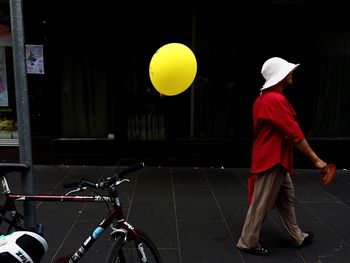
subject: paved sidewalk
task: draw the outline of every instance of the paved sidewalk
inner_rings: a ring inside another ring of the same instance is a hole
[[[246,184],[249,171],[245,168],[203,168],[181,167],[148,167],[129,175],[130,182],[122,184],[119,191],[129,223],[149,234],[160,250],[164,263],[218,263],[249,262],[342,263],[349,262],[350,254],[350,230],[348,226],[350,221],[350,171],[339,170],[336,180],[328,187],[322,186],[319,181],[319,173],[315,170],[296,170],[294,177],[296,196],[296,210],[299,226],[315,232],[315,239],[312,244],[299,250],[291,248],[286,234],[273,211],[265,222],[262,232],[263,244],[270,249],[271,255],[267,257],[259,257],[239,252],[235,246],[244,222],[247,209]],[[50,263],[58,256],[75,251],[88,236],[107,211],[105,204],[81,203],[63,203],[41,202],[36,204],[37,222],[45,225],[44,233],[49,245],[49,250],[42,262]],[[107,166],[36,166],[32,167],[35,181],[35,193],[40,194],[62,194],[66,191],[60,186],[65,182],[70,182],[82,177],[96,180],[112,173],[115,167]],[[106,232],[93,246],[81,262],[92,263],[103,262],[110,243]],[[11,176],[19,191],[20,179]]]

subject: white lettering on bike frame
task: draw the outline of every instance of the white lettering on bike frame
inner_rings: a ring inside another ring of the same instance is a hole
[[[116,199],[115,197],[115,202],[117,206],[121,206],[121,204],[118,196]]]
[[[129,229],[133,230],[135,228],[127,222],[124,222],[124,226],[125,224]]]
[[[138,249],[140,253],[142,256],[142,262],[147,262],[147,260],[144,250],[142,243],[141,242],[138,246]]]
[[[95,195],[94,200],[98,202],[104,201],[111,202],[111,198],[110,197],[100,196],[96,196]]]

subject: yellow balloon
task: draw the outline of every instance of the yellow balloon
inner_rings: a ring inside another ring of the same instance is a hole
[[[156,51],[151,60],[149,68],[149,73],[152,84],[158,92],[164,95],[171,96],[179,94],[189,88],[195,78],[197,70],[197,63],[196,58],[191,49],[185,45],[180,43],[170,43],[163,46]]]

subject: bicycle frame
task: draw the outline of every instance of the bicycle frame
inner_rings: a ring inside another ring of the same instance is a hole
[[[116,190],[110,193],[110,197],[96,195],[76,195],[72,196],[68,195],[37,195],[15,194],[11,193],[11,192],[7,179],[5,175],[0,175],[0,182],[4,190],[3,193],[5,196],[5,202],[0,212],[0,218],[10,225],[8,231],[13,227],[17,230],[24,229],[20,223],[20,219],[24,217],[17,211],[15,203],[17,201],[38,201],[61,202],[105,202],[112,203],[113,207],[108,214],[104,216],[102,220],[99,224],[83,243],[70,259],[68,263],[78,262],[85,254],[93,244],[104,232],[108,226],[112,226],[112,231],[111,235],[118,234],[123,234],[126,240],[128,234],[133,237],[139,250],[138,253],[142,260],[142,262],[147,262],[143,249],[142,243],[132,225],[125,221],[124,213]],[[6,212],[10,212],[12,218],[10,219],[5,217]],[[117,225],[113,227],[112,223],[115,219],[117,221]]]

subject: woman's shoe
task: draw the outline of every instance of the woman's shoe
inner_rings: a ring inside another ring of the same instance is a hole
[[[250,249],[245,249],[239,248],[239,249],[244,252],[247,253],[259,256],[268,256],[270,253],[268,249],[262,247],[259,247]]]

